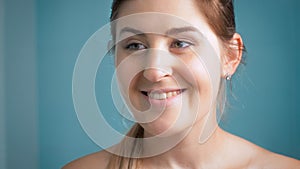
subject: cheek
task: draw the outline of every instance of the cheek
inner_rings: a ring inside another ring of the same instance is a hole
[[[186,65],[186,69],[183,69],[181,65],[179,72],[181,72],[181,77],[184,78],[184,81],[188,82],[191,89],[188,94],[186,100],[188,100],[187,104],[185,105],[188,105],[190,110],[192,109],[193,110],[198,113],[198,116],[203,116],[210,108],[211,104],[213,100],[212,99],[213,92],[212,91],[211,78],[209,72],[206,68],[206,66],[204,62],[200,59],[195,57],[188,59],[184,62]]]
[[[126,53],[121,51],[117,49],[115,61],[117,78],[120,91],[125,101],[125,102],[131,110],[132,112],[139,111],[144,111],[148,109],[149,109],[149,104],[140,98],[141,94],[137,87],[138,85],[139,87],[140,80],[139,80],[142,75],[143,65],[139,62],[141,62],[141,58],[140,60],[139,57],[133,55],[129,57]]]
[[[115,71],[118,84],[118,86],[122,95],[126,102],[129,100],[129,91],[131,82],[134,80],[134,76],[135,68],[129,64],[128,64],[126,60],[127,57],[123,54],[117,51],[119,50],[116,47],[115,64]]]
[[[131,77],[127,74],[124,72],[126,72],[126,68],[123,66],[118,66],[120,67],[116,67],[116,72],[118,83],[118,85],[123,96],[126,96],[128,93],[128,91],[130,83],[127,82],[130,82]]]
[[[141,80],[142,72],[139,72],[131,81],[128,90],[129,91],[128,96],[129,94],[129,100],[131,104],[132,113],[138,113],[143,112],[147,110],[149,110],[150,106],[151,106],[149,102],[144,98],[145,96],[141,94],[139,88],[138,90],[138,86],[142,86],[138,83],[141,83]],[[139,112],[136,112],[137,111]]]
[[[193,87],[193,90],[195,90],[199,92],[199,93],[206,92],[210,87],[210,75],[206,68],[205,63],[200,59],[195,56],[193,57],[184,59],[183,62],[186,65],[181,65],[177,67],[178,72],[180,72],[180,76],[187,82],[189,83],[189,85]]]
[[[119,86],[123,95],[128,95],[128,91],[131,83],[134,79],[135,76],[138,72],[138,66],[137,68],[136,64],[131,64],[134,63],[134,62],[131,57],[126,54],[122,49],[119,48],[122,48],[118,46],[116,47],[115,56],[115,70],[117,77]]]
[[[195,87],[201,97],[200,100],[203,97],[207,97],[211,88],[210,75],[205,66],[202,62],[193,62],[191,66],[192,68],[193,66],[193,71],[195,80],[194,80],[196,84],[194,84]]]

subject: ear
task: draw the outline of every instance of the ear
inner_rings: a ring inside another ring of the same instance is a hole
[[[243,52],[243,42],[241,36],[237,33],[235,33],[229,43],[229,47],[226,50],[225,55],[223,61],[223,77],[227,76],[228,75],[232,76],[235,72],[239,65],[241,61]]]

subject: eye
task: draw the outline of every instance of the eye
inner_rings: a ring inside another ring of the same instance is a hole
[[[135,43],[131,43],[126,46],[125,48],[128,50],[141,50],[146,49],[146,46],[140,43],[136,43],[135,41]]]
[[[178,40],[177,40],[171,44],[171,47],[174,48],[186,48],[192,46],[190,45],[194,45],[192,43],[184,41]]]

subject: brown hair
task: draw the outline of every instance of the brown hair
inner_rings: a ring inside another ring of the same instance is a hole
[[[204,17],[212,30],[223,44],[224,49],[228,52],[230,51],[229,45],[235,45],[229,43],[233,36],[236,32],[235,17],[233,4],[233,0],[195,0],[201,10]],[[137,168],[139,164],[138,165],[139,160],[134,158],[127,158],[117,155],[113,155],[110,160],[109,165],[108,163],[108,168],[113,168],[126,169]],[[220,111],[224,110],[225,104],[226,102],[225,85],[224,79],[221,79],[220,86],[218,94],[217,107]],[[124,2],[128,0],[113,0],[110,19],[111,22],[117,19],[118,17],[119,10]],[[143,137],[144,130],[139,124],[135,124],[127,134],[127,136],[137,138]],[[132,145],[133,149],[141,148],[138,143],[137,145]],[[113,39],[115,39],[114,35],[115,31],[112,27],[112,33]],[[238,46],[240,51],[240,49],[244,50],[244,46]],[[125,138],[121,143],[121,145],[126,142]]]

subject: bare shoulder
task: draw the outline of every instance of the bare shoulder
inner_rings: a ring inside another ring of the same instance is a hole
[[[240,168],[249,169],[262,169],[260,168],[269,169],[300,169],[300,161],[292,158],[271,152],[246,140],[240,137],[233,135],[229,133],[226,133],[228,138],[227,145],[230,156],[227,156],[228,160],[228,164],[234,164],[228,167],[229,168],[237,168],[242,169]]]
[[[253,164],[252,163],[253,168],[258,168],[262,166],[267,169],[269,168],[271,169],[276,168],[299,169],[300,169],[300,160],[299,160],[289,157],[279,154],[271,152],[267,150],[260,148],[258,149],[260,149],[254,159]]]
[[[64,166],[62,169],[105,169],[108,163],[111,156],[112,155],[108,152],[104,150],[97,152],[80,158],[73,161]]]
[[[231,156],[234,161],[231,161],[236,164],[237,164],[237,158],[240,163],[236,166],[230,168],[236,168],[257,169],[262,169],[260,168],[269,169],[300,169],[300,161],[292,158],[271,152],[248,141],[244,139],[237,136],[232,135],[228,132],[230,138],[231,136],[230,146],[227,146],[233,148],[237,151],[231,151]]]

